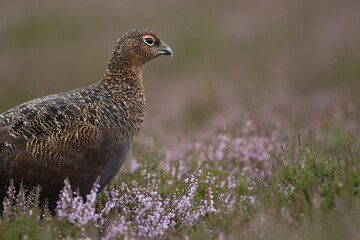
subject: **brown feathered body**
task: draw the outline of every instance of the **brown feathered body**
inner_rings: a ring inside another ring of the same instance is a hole
[[[171,50],[159,40],[155,34],[147,30],[132,30],[119,39],[111,57],[103,79],[96,84],[59,94],[52,95],[33,100],[16,107],[0,115],[0,189],[0,201],[3,197],[11,178],[17,187],[22,181],[26,188],[41,187],[41,199],[47,198],[51,208],[54,208],[60,192],[64,184],[64,179],[68,178],[73,188],[78,190],[84,198],[88,193],[99,175],[100,190],[106,186],[114,177],[120,169],[133,142],[139,131],[144,119],[145,109],[145,97],[142,79],[142,71],[144,63],[161,54],[168,55],[172,54]],[[144,36],[153,38],[154,42],[150,47],[144,40]]]

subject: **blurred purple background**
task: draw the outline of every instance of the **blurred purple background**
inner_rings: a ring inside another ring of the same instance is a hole
[[[286,138],[296,136],[298,132],[305,133],[310,130],[320,139],[331,145],[350,143],[356,147],[360,147],[360,96],[360,1],[288,1],[282,0],[268,1],[264,0],[246,1],[97,1],[92,0],[66,1],[1,1],[0,7],[0,113],[23,102],[42,96],[64,91],[95,83],[101,79],[116,40],[124,33],[133,28],[149,28],[158,34],[174,51],[174,58],[161,57],[147,64],[144,73],[144,81],[147,98],[147,114],[141,135],[145,138],[157,136],[161,139],[181,138],[185,133],[190,135],[214,131],[225,126],[236,128],[249,117],[265,131],[276,129]]]

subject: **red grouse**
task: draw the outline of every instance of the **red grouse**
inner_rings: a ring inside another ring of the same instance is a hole
[[[41,199],[48,199],[50,208],[54,208],[60,192],[64,184],[64,179],[68,178],[74,189],[78,189],[81,195],[85,197],[91,189],[98,176],[100,176],[100,190],[104,188],[114,177],[118,173],[135,138],[143,122],[145,110],[145,98],[142,77],[142,71],[145,63],[161,55],[172,55],[172,50],[158,38],[156,34],[148,30],[136,29],[130,31],[121,37],[116,44],[102,80],[95,84],[58,94],[47,96],[24,103],[0,115],[0,201],[4,198],[7,187],[13,178],[15,186],[19,186],[21,182],[29,189],[39,185],[41,189]]]

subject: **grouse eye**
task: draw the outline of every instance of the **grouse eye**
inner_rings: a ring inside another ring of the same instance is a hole
[[[144,42],[149,46],[155,45],[154,44],[155,41],[154,38],[150,36],[147,36],[143,37]]]

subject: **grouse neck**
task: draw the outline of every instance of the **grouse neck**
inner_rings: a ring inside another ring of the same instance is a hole
[[[120,68],[116,68],[116,69],[108,67],[105,73],[104,77],[101,82],[107,84],[121,85],[124,84],[139,85],[142,89],[143,85],[142,78],[142,73],[144,65],[136,66],[138,65],[134,65],[132,66],[128,66]]]
[[[123,45],[121,39],[120,39],[114,49],[109,61],[104,77],[102,81],[106,84],[119,85],[126,85],[128,84],[138,86],[143,89],[142,76],[142,71],[144,66],[144,62],[140,61],[129,52]]]

